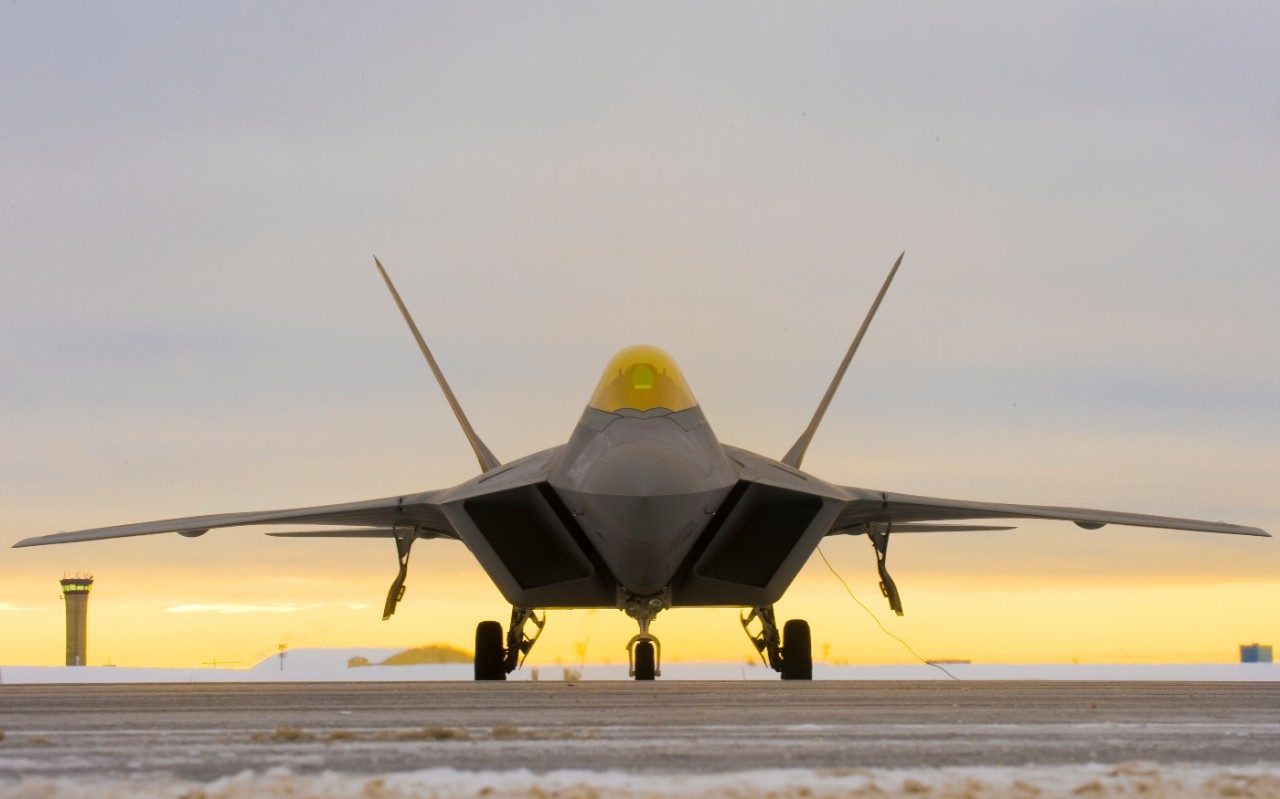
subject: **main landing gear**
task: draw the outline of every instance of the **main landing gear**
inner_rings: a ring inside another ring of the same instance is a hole
[[[812,680],[812,652],[810,628],[806,620],[790,620],[786,622],[780,635],[776,624],[774,608],[770,606],[751,608],[749,614],[740,617],[743,628],[766,664],[781,675],[782,680]],[[759,630],[753,633],[750,624],[758,620],[761,626]]]
[[[507,675],[520,666],[540,635],[546,623],[545,613],[540,617],[531,609],[513,607],[510,623],[504,638],[502,626],[498,621],[484,621],[477,624],[474,657],[474,679],[478,681],[504,681]],[[530,624],[534,625],[532,634],[525,628]]]
[[[541,617],[532,608],[512,608],[511,620],[505,632],[498,621],[482,621],[476,628],[474,675],[476,681],[502,681],[521,664],[540,636],[546,622],[545,612]],[[780,673],[782,680],[812,680],[812,652],[810,628],[807,622],[799,619],[787,621],[780,631],[776,623],[774,607],[751,607],[748,613],[740,617],[741,625],[767,666]],[[620,592],[618,604],[625,613],[637,621],[640,631],[628,641],[628,675],[638,681],[651,681],[660,676],[661,643],[650,631],[651,624],[660,611],[670,606],[669,595],[665,593],[643,597]],[[752,624],[759,622],[759,629],[753,632]]]

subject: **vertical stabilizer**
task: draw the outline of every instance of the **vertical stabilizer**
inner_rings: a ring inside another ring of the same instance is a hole
[[[896,260],[843,359],[807,428],[783,458],[782,463],[798,468],[817,429],[840,383],[892,282],[905,255],[904,250]]]
[[[375,264],[436,379],[479,462],[482,472],[486,472],[496,468],[501,464],[479,437],[471,425],[409,312],[384,267],[375,255]]]

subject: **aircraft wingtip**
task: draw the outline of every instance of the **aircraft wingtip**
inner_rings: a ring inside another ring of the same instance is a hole
[[[1238,535],[1242,535],[1254,537],[1261,537],[1272,538],[1272,534],[1261,528],[1257,527],[1248,526],[1228,525],[1233,528],[1232,532]]]
[[[1251,526],[1229,525],[1224,522],[1220,523],[1231,528],[1235,534],[1256,537],[1261,537],[1272,538],[1272,534],[1261,528]]]

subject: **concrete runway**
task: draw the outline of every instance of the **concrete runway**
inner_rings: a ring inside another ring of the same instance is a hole
[[[31,777],[120,777],[152,775],[198,780],[284,765],[300,774],[326,770],[368,774],[444,766],[462,769],[615,769],[627,771],[733,772],[741,769],[1054,765],[1142,760],[1227,766],[1280,762],[1280,686],[1267,683],[1031,683],[1027,682],[895,683],[858,682],[770,683],[475,683],[92,685],[0,686],[0,781]]]

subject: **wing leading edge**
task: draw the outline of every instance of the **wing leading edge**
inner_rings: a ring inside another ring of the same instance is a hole
[[[1212,521],[1081,508],[981,502],[926,497],[913,495],[848,488],[850,499],[839,515],[830,534],[847,534],[849,529],[869,523],[914,523],[982,519],[1037,519],[1070,521],[1085,529],[1097,529],[1107,524],[1249,536],[1270,537],[1269,533],[1259,528]]]
[[[196,538],[214,528],[282,524],[335,525],[336,530],[275,533],[283,537],[331,538],[392,538],[396,544],[398,571],[389,591],[384,609],[383,620],[390,618],[404,594],[410,548],[415,540],[422,538],[458,538],[456,532],[433,499],[442,491],[330,505],[282,510],[207,515],[89,529],[28,538],[13,544],[15,548],[170,533]]]
[[[934,498],[845,487],[848,498],[827,535],[868,535],[876,554],[881,590],[896,615],[903,615],[903,606],[900,594],[886,566],[890,534],[901,531],[936,532],[1008,528],[946,523],[958,520],[1005,519],[1037,519],[1070,521],[1085,529],[1095,530],[1109,524],[1251,536],[1270,537],[1269,533],[1259,528],[1201,520],[1090,509],[980,502]]]
[[[189,537],[200,536],[211,529],[252,525],[291,524],[358,526],[385,528],[410,527],[432,532],[441,537],[457,537],[452,526],[433,499],[438,491],[338,504],[292,509],[206,515],[97,528],[27,538],[14,544],[14,548],[120,538],[165,533],[177,533]]]

